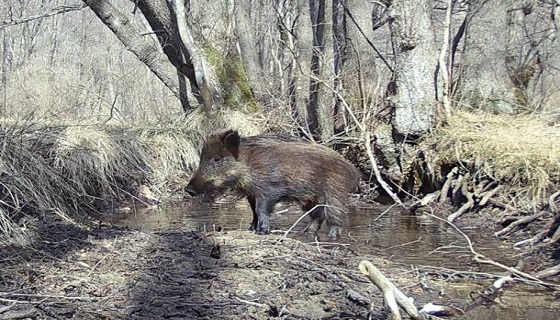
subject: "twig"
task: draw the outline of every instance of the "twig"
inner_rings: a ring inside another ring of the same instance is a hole
[[[479,253],[475,250],[472,242],[468,236],[458,228],[455,224],[437,216],[429,213],[425,214],[437,220],[443,221],[449,225],[462,236],[467,242],[470,251],[473,255],[473,260],[479,263],[489,264],[500,268],[520,277],[525,279],[526,282],[530,283],[534,283],[545,286],[550,287],[554,287],[558,288],[560,286],[555,284],[549,283],[542,281],[534,276],[521,271],[513,267],[510,267],[494,261]]]
[[[392,209],[396,204],[393,204],[390,206],[384,211],[375,218],[372,222],[376,222],[378,220],[384,215]]]
[[[23,301],[15,300],[0,298],[0,301],[5,302],[10,302],[11,304],[7,306],[0,308],[0,314],[10,310],[11,309],[18,303],[22,303],[27,304],[36,303],[38,302]]]
[[[387,193],[393,200],[396,204],[403,205],[401,201],[393,192],[390,187],[382,178],[378,168],[377,163],[373,154],[371,147],[371,141],[369,132],[364,132],[366,152],[367,152],[373,170],[375,175],[378,182]]]
[[[243,303],[250,305],[259,307],[264,308],[269,308],[270,306],[266,304],[263,304],[250,301],[242,299],[238,297],[235,297],[236,300]]]
[[[43,18],[59,14],[68,12],[80,10],[88,6],[85,4],[78,4],[76,5],[68,5],[60,6],[53,8],[51,12],[43,13],[30,16],[18,19],[14,19],[12,18],[8,21],[0,21],[0,29],[4,28],[4,27],[16,25]]]
[[[276,245],[277,245],[286,238],[288,234],[292,231],[299,222],[311,212],[317,208],[322,207],[329,207],[337,209],[341,209],[339,208],[334,206],[322,204],[317,204],[319,205],[316,205],[312,208],[301,215],[292,225],[289,229],[285,231],[283,236],[277,241]]]
[[[89,278],[93,272],[99,265],[103,261],[114,252],[115,245],[116,243],[117,237],[115,237],[112,248],[110,252],[103,256],[103,258],[98,261],[91,269],[86,276],[86,278]]]
[[[399,247],[407,246],[408,245],[419,242],[422,240],[422,237],[419,237],[418,239],[401,244],[392,246],[384,249],[385,251]]]

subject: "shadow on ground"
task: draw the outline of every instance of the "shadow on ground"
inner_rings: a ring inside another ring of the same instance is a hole
[[[87,230],[62,222],[53,222],[37,227],[35,239],[30,246],[7,246],[0,248],[0,319],[255,319],[264,319],[276,317],[302,319],[367,318],[369,302],[347,299],[349,293],[376,298],[380,297],[356,270],[357,257],[342,246],[334,245],[315,246],[277,236],[259,236],[247,231],[240,231],[201,233],[176,230],[145,232],[118,229],[113,227],[100,227]],[[383,306],[380,299],[374,305]]]

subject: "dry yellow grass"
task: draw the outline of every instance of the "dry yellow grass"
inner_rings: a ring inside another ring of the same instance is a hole
[[[483,113],[456,112],[450,119],[448,124],[438,129],[427,141],[435,145],[440,163],[471,163],[480,174],[488,176],[501,183],[511,187],[519,192],[524,193],[533,201],[541,201],[551,191],[557,190],[560,186],[560,124],[550,125],[536,117],[524,115],[495,115]]]
[[[5,241],[9,238],[13,239],[22,235],[21,230],[15,223],[30,211],[54,213],[65,219],[69,219],[111,203],[131,199],[135,193],[135,186],[148,185],[158,190],[158,197],[170,196],[173,190],[167,187],[179,176],[197,164],[199,151],[204,136],[215,131],[233,128],[247,135],[256,134],[262,130],[253,118],[236,111],[221,111],[210,117],[202,112],[194,113],[185,118],[178,118],[175,123],[165,123],[131,127],[114,125],[53,125],[31,118],[24,121],[9,119],[0,120],[0,143],[3,147],[0,153],[0,197],[0,241]]]

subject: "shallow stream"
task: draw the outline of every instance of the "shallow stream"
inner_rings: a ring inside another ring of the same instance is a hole
[[[357,209],[349,217],[349,221],[339,241],[358,253],[376,254],[385,258],[396,264],[410,266],[411,271],[428,272],[432,274],[453,274],[453,270],[459,271],[460,276],[445,279],[455,283],[456,292],[447,292],[451,297],[462,299],[468,304],[470,292],[475,293],[492,283],[484,275],[488,273],[501,274],[503,271],[490,266],[474,263],[465,238],[446,223],[428,216],[417,216],[389,206],[375,205]],[[117,226],[148,231],[174,229],[200,231],[209,230],[248,230],[252,217],[252,212],[244,200],[233,204],[167,206],[107,216],[104,220]],[[519,286],[504,293],[501,299],[501,306],[495,304],[491,307],[480,307],[469,314],[469,319],[488,320],[524,319],[539,320],[559,320],[560,302],[552,292]],[[466,235],[473,241],[475,250],[491,259],[506,265],[514,266],[518,260],[517,253],[510,244],[492,237],[487,228],[476,227],[461,227]],[[303,213],[295,207],[277,207],[275,212],[271,217],[271,223],[275,233],[288,230]],[[295,231],[290,237],[297,238],[305,242],[315,242]],[[297,231],[306,227],[306,218],[292,229]],[[324,236],[324,232],[320,232],[320,236]],[[465,280],[465,274],[469,279]]]

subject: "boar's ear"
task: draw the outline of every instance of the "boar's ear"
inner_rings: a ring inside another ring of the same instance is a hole
[[[238,157],[239,150],[240,138],[237,131],[229,130],[222,134],[221,138],[222,142],[226,149],[232,153],[235,159],[239,158]]]

